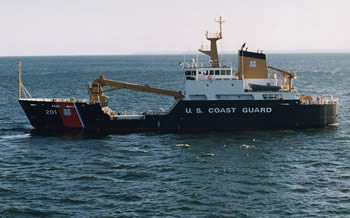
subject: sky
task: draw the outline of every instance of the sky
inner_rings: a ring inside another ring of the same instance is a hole
[[[224,18],[223,31],[223,37],[218,46],[220,52],[235,53],[245,41],[250,50],[262,49],[266,52],[350,52],[350,0],[193,0],[55,0],[0,0],[0,56],[79,55],[112,55],[135,54],[182,54],[197,51],[202,44],[207,44],[204,35],[206,31],[217,32],[220,26],[213,21],[220,16]]]

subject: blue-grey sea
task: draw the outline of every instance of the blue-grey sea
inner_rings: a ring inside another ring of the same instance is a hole
[[[70,134],[42,135],[34,133],[17,100],[17,58],[22,60],[22,74],[23,83],[33,97],[62,97],[88,98],[87,85],[103,73],[106,78],[177,90],[184,90],[184,74],[178,63],[185,59],[191,61],[191,55],[101,56],[16,57],[0,57],[0,217],[151,217],[334,217],[350,217],[350,54],[267,54],[269,65],[297,72],[297,79],[294,83],[300,93],[312,95],[335,95],[339,97],[339,123],[337,127],[319,129],[246,131],[234,132],[213,132],[172,134],[158,133],[136,133],[116,135],[94,136]],[[110,107],[116,111],[141,112],[151,109],[170,108],[174,100],[169,97],[123,90],[108,93],[111,99]],[[237,55],[224,55],[225,63],[237,66]],[[207,57],[199,56],[202,61],[208,63]]]

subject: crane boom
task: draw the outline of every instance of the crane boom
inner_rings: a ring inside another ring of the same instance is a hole
[[[295,74],[287,71],[283,70],[270,66],[267,67],[267,68],[281,73],[284,74],[285,74],[292,78],[295,78]]]
[[[176,100],[180,100],[184,98],[180,91],[175,91],[157,88],[154,88],[147,85],[142,85],[131,83],[112,80],[105,79],[103,75],[102,74],[99,78],[94,81],[92,85],[90,84],[89,83],[90,101],[95,103],[100,102],[104,103],[103,98],[105,98],[104,93],[110,91],[112,91],[120,89],[126,89],[150,93],[165,95],[174,97]],[[107,90],[104,91],[102,88],[106,86],[114,87],[114,88]]]
[[[147,85],[141,85],[132,83],[117,81],[104,79],[103,82],[104,86],[109,86],[124,89],[122,88],[127,89],[144,92],[159,94],[171,96],[180,98],[183,97],[181,93],[176,91],[169,90],[157,88],[154,88]]]
[[[287,89],[286,82],[286,77],[288,77],[289,81],[288,88],[290,92],[294,90],[293,89],[292,81],[296,76],[296,74],[294,73],[279,69],[271,66],[267,66],[268,69],[276,71],[280,73],[281,73],[282,77],[282,89]]]

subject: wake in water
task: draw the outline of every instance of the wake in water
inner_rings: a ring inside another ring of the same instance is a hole
[[[26,134],[11,135],[0,136],[0,140],[3,139],[7,139],[5,140],[12,139],[25,138],[30,137],[30,134],[26,133]]]
[[[188,144],[176,144],[176,147],[190,147],[190,145]]]
[[[23,128],[3,128],[1,129],[0,130],[0,137],[10,136],[15,135],[21,135],[29,133],[31,129]]]
[[[240,147],[240,148],[249,149],[254,149],[257,147],[253,145],[242,144]]]

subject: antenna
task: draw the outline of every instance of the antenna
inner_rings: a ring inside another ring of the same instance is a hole
[[[224,22],[222,19],[221,15],[219,18],[220,19],[215,21],[218,23],[219,23],[220,27],[219,38],[222,38],[222,25]]]
[[[221,66],[224,66],[224,43],[223,39],[220,43],[219,41],[220,48],[221,54],[220,52],[220,57],[219,61],[221,62]],[[220,65],[219,66],[220,68]]]
[[[19,60],[17,60],[18,72],[18,99],[22,98],[21,97],[21,61]]]

